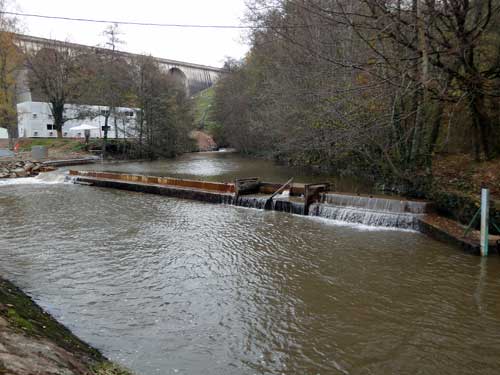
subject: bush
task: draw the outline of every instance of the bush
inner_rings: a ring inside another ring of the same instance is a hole
[[[472,197],[461,193],[435,190],[430,193],[429,198],[435,202],[437,212],[458,221],[465,225],[469,224],[480,207],[480,196]],[[490,208],[490,221],[495,223],[500,228],[500,207],[499,202],[491,201]],[[490,229],[490,234],[500,234],[491,224]],[[475,229],[479,229],[480,225],[480,220],[477,219],[473,226]]]

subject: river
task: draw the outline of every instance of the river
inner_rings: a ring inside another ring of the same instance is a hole
[[[242,374],[497,374],[500,367],[500,256],[481,259],[412,231],[380,229],[276,212],[180,200],[167,197],[60,183],[46,179],[29,180],[0,183],[0,273],[18,284],[40,304],[83,339],[102,350],[110,358],[142,374]],[[198,154],[184,157],[177,161],[99,165],[89,168],[221,180],[244,174],[284,180],[298,171],[263,161],[254,161],[235,155]]]
[[[331,183],[337,191],[343,191],[353,193],[372,193],[373,189],[371,182],[354,176],[338,176],[334,177],[304,168],[294,167],[287,167],[270,162],[266,160],[247,157],[232,152],[203,152],[187,154],[175,159],[159,160],[151,162],[113,163],[86,165],[77,168],[83,170],[89,170],[108,171],[128,173],[145,174],[153,176],[169,176],[178,178],[197,179],[208,181],[227,182],[232,182],[237,178],[259,177],[264,181],[286,183],[292,176],[295,182],[308,182],[312,183],[325,182]]]

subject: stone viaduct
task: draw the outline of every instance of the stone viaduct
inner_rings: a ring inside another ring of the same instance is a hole
[[[216,82],[223,72],[223,69],[209,66],[155,57],[161,68],[166,72],[173,75],[184,83],[187,93],[191,96],[205,89],[210,87]],[[68,42],[51,40],[43,38],[24,35],[16,35],[18,46],[26,50],[39,50],[45,47],[55,48],[54,46],[68,47],[78,49],[88,49],[96,51],[107,51],[105,48],[82,45]],[[25,102],[32,101],[29,85],[27,70],[20,73],[18,80],[18,102]],[[119,52],[120,55],[131,59],[141,55],[125,52]]]

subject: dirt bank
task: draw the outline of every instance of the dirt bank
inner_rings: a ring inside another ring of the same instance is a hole
[[[70,375],[131,375],[132,373],[110,362],[97,350],[79,339],[42,309],[30,298],[10,282],[0,277],[0,375],[29,375],[33,374]]]
[[[190,138],[194,140],[196,143],[199,152],[200,151],[212,151],[217,150],[218,146],[210,135],[204,132],[200,131],[192,131],[190,134]]]

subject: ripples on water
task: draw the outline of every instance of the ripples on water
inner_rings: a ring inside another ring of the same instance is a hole
[[[144,374],[497,374],[500,363],[500,263],[498,258],[479,259],[412,232],[365,230],[361,227],[339,226],[319,220],[280,213],[206,204],[163,197],[65,184],[0,186],[0,272],[15,281],[85,340],[102,349],[110,357]]]
[[[186,154],[175,159],[159,160],[151,162],[107,163],[78,166],[77,169],[83,169],[143,174],[158,176],[169,176],[178,178],[197,179],[224,182],[233,182],[235,178],[260,177],[263,181],[280,182],[284,183],[294,176],[294,182],[331,182],[337,191],[358,192],[372,193],[372,182],[365,181],[355,176],[332,177],[331,175],[315,172],[309,169],[294,167],[287,167],[264,160],[246,157],[238,154],[232,153],[208,152],[210,153],[198,153]]]

